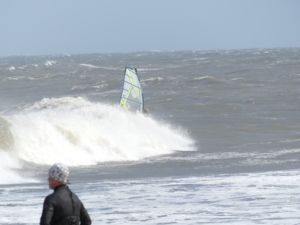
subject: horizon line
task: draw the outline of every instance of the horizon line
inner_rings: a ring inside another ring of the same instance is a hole
[[[101,52],[87,52],[79,53],[81,52],[75,53],[49,53],[33,54],[29,53],[29,54],[24,53],[20,54],[14,54],[0,55],[0,58],[22,57],[40,57],[57,56],[55,57],[62,56],[70,56],[91,55],[119,55],[146,53],[165,53],[186,52],[200,52],[207,53],[214,52],[231,51],[260,50],[291,49],[300,49],[300,46],[292,46],[288,47],[284,46],[286,47],[256,47],[234,48],[226,48],[204,49],[194,49],[162,50],[147,50],[127,51],[123,51]]]

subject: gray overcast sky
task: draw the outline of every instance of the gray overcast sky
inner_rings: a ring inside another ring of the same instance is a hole
[[[0,55],[24,55],[70,53],[91,53],[124,52],[151,50],[195,50],[279,47],[300,47],[300,0],[294,0],[0,0]]]

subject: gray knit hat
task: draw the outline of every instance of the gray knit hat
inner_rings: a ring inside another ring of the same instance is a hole
[[[67,184],[69,180],[68,181],[69,175],[69,171],[68,167],[60,163],[58,163],[51,166],[48,172],[49,177],[60,182],[64,184]]]

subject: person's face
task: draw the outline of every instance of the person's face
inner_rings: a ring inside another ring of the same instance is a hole
[[[50,189],[53,189],[58,186],[61,185],[61,182],[55,180],[49,177],[48,178],[48,184]]]
[[[49,176],[48,178],[48,185],[50,189],[53,189],[54,188],[52,184],[53,182],[51,181],[53,181]]]

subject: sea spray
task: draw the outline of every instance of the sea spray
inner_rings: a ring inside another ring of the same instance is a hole
[[[22,167],[22,163],[18,160],[10,153],[9,152],[0,150],[0,162],[1,160],[0,169],[0,176],[1,174],[0,184],[16,184],[21,183],[34,182],[35,180],[29,177],[26,178],[19,174],[18,171]]]
[[[11,125],[11,132],[14,138],[14,145],[13,152],[19,159],[41,165],[47,165],[57,162],[62,162],[70,166],[93,165],[101,162],[114,161],[139,160],[148,157],[172,153],[175,151],[189,151],[194,150],[194,142],[183,130],[155,120],[148,116],[138,113],[129,112],[122,109],[117,106],[113,106],[100,103],[94,103],[80,97],[76,98],[72,97],[64,97],[62,98],[47,98],[42,100],[23,110],[8,117]]]

